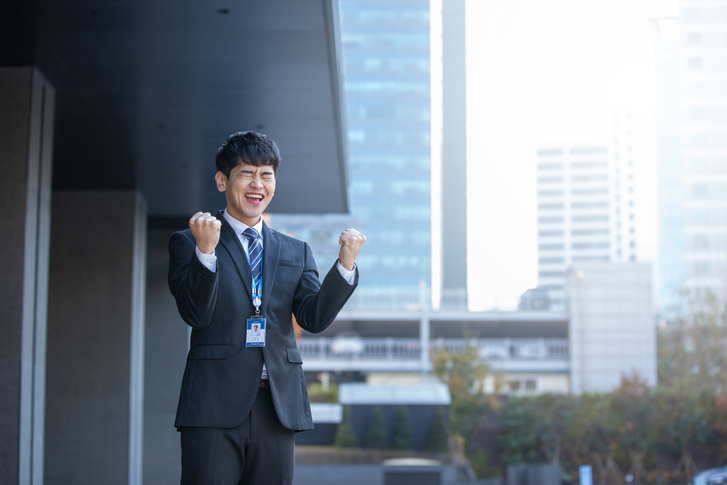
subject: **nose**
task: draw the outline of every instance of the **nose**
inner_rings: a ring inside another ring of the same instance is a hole
[[[250,185],[254,187],[261,187],[263,186],[262,181],[262,179],[260,175],[253,175]]]

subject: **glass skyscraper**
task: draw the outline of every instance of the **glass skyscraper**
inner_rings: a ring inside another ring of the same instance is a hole
[[[679,39],[671,44],[662,38],[658,48],[658,128],[660,239],[660,305],[662,313],[667,319],[683,314],[684,302],[679,293],[686,290],[694,297],[710,291],[722,299],[726,298],[727,284],[727,89],[727,56],[727,0],[679,1]]]
[[[422,281],[428,288],[431,284],[430,93],[430,43],[429,2],[418,0],[340,0],[339,5],[345,114],[348,146],[350,215],[317,216],[271,215],[271,227],[310,243],[322,274],[326,274],[338,254],[338,234],[347,227],[355,227],[367,236],[367,242],[357,260],[362,274],[356,298],[378,295],[384,297],[384,305],[394,306],[415,300]]]

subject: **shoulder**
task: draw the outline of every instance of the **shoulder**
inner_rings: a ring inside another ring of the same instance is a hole
[[[189,228],[181,231],[174,232],[171,236],[169,242],[169,246],[170,250],[174,248],[180,248],[192,245],[192,249],[196,245],[196,241]]]

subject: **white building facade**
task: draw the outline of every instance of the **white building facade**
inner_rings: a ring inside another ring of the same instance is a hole
[[[652,387],[657,381],[657,370],[656,327],[653,312],[652,287],[652,268],[650,263],[583,262],[575,265],[568,278],[568,289],[570,293],[569,348],[571,392],[577,394],[584,392],[609,392],[618,387],[623,377],[636,375]]]
[[[537,153],[538,280],[538,287],[548,290],[553,310],[567,309],[566,278],[570,267],[583,262],[636,261],[637,255],[633,162],[628,125],[628,116],[617,120],[618,135],[613,143],[549,146],[540,148]]]

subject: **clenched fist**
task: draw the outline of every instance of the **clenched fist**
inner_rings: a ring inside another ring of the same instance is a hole
[[[339,243],[341,246],[339,253],[339,261],[343,267],[350,271],[353,270],[355,259],[361,248],[366,241],[366,237],[355,229],[349,228],[342,233],[339,239]]]
[[[219,241],[221,225],[222,222],[208,212],[197,212],[192,217],[189,222],[192,234],[195,237],[197,246],[201,253],[209,254],[213,253]]]

